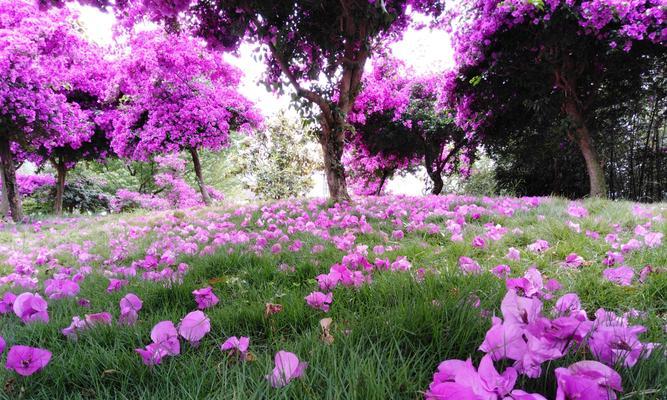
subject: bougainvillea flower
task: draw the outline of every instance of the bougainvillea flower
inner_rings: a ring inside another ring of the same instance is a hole
[[[200,289],[195,290],[191,293],[193,294],[198,307],[198,309],[202,310],[216,305],[219,301],[218,297],[213,293],[212,287],[208,287]]]
[[[104,325],[111,325],[112,321],[112,317],[110,313],[106,312],[90,314],[85,315],[85,320],[88,326],[91,327],[99,324]]]
[[[141,357],[144,364],[148,366],[159,365],[164,357],[168,355],[168,352],[157,343],[151,343],[144,349],[134,349]]]
[[[206,315],[200,310],[191,312],[184,317],[179,325],[178,331],[181,336],[193,344],[197,344],[210,330],[210,321]]]
[[[85,329],[87,325],[85,320],[83,320],[78,316],[74,316],[70,325],[60,331],[69,338],[76,339],[79,332]]]
[[[35,321],[39,321],[48,323],[49,319],[48,310],[47,312],[48,304],[37,292],[35,294],[27,292],[21,294],[14,299],[13,309],[15,314],[25,323],[29,323]]]
[[[481,267],[477,262],[470,258],[462,255],[459,259],[459,267],[461,271],[465,274],[477,274],[481,273]]]
[[[80,290],[79,285],[75,282],[71,280],[67,279],[49,279],[45,281],[45,294],[51,299],[60,299],[68,297],[74,297],[78,294]]]
[[[1,335],[0,338],[0,356],[3,353],[6,345],[6,343],[3,337]]]
[[[508,290],[501,303],[501,310],[506,323],[522,325],[525,325],[534,321],[539,317],[542,309],[542,303],[539,299],[520,296],[513,290]]]
[[[645,235],[644,236],[644,241],[647,246],[653,248],[659,247],[662,243],[663,233],[659,232],[650,232]]]
[[[619,318],[612,313],[601,310],[596,311],[596,319],[594,328],[588,341],[589,348],[594,356],[600,361],[608,365],[613,366],[620,362],[626,367],[631,367],[635,365],[640,357],[647,357],[653,349],[653,345],[649,343],[647,344],[641,342],[638,337],[642,333],[646,331],[646,327],[639,325],[630,326],[627,322],[627,319],[623,317]]]
[[[531,244],[527,246],[528,250],[535,253],[541,253],[549,249],[549,244],[546,240],[542,240],[540,239]]]
[[[113,279],[109,279],[109,284],[106,291],[110,293],[118,291],[124,286],[125,286],[129,283],[127,280],[123,279],[115,279],[111,278]]]
[[[567,368],[556,368],[555,373],[557,380],[557,387],[556,400],[582,399],[595,400],[613,400],[617,398],[615,391],[622,391],[621,378],[617,372],[605,365],[595,361],[581,361],[571,365]]]
[[[520,254],[519,250],[513,247],[510,247],[506,256],[504,257],[508,259],[510,260],[517,261],[521,260],[520,259]]]
[[[509,275],[511,271],[509,265],[501,264],[495,267],[490,271],[499,278],[503,278]]]
[[[323,294],[325,293],[315,291],[306,296],[305,299],[308,305],[313,308],[318,309],[325,312],[328,312],[331,304],[333,300],[333,294],[331,293]]]
[[[570,204],[567,209],[567,212],[570,216],[578,218],[583,218],[587,216],[588,216],[588,210],[584,207],[576,203],[570,203]]]
[[[138,317],[138,313],[141,309],[143,304],[142,300],[134,294],[130,293],[123,297],[120,301],[120,312],[119,323],[126,325],[132,325],[137,322]]]
[[[522,278],[511,278],[506,280],[506,285],[509,290],[519,290],[527,297],[539,296],[543,295],[542,291],[544,288],[543,279],[541,273],[534,267],[532,267],[527,270]]]
[[[285,386],[293,380],[301,377],[305,371],[308,365],[307,363],[299,360],[297,356],[293,353],[282,350],[276,353],[274,361],[275,365],[271,375],[267,375],[266,378],[273,387],[277,388]]]
[[[556,302],[554,310],[558,315],[570,315],[579,313],[581,311],[581,303],[579,298],[576,293],[567,293],[559,298]]]
[[[510,393],[514,386],[517,378],[517,371],[510,366],[501,374],[496,370],[490,356],[486,355],[482,359],[478,370],[475,369],[470,359],[466,361],[456,360],[447,360],[441,363],[426,394],[426,400],[455,399],[465,400],[490,399],[497,399]]]
[[[580,256],[575,253],[571,253],[566,256],[565,260],[561,265],[561,266],[569,268],[577,268],[581,266],[584,262],[584,258]]]
[[[22,376],[30,376],[44,368],[49,362],[53,354],[48,350],[19,345],[16,345],[11,347],[7,355],[6,368],[15,372]]]
[[[14,294],[10,292],[5,292],[0,303],[0,314],[5,314],[9,313],[13,311],[13,305],[15,300],[17,296]]]
[[[514,390],[509,394],[511,395],[507,397],[504,399],[517,400],[547,400],[545,397],[539,394],[533,393],[528,393],[521,390]]]
[[[475,236],[472,241],[472,245],[473,247],[482,249],[486,247],[486,242],[482,236]]]
[[[250,341],[249,337],[243,337],[237,338],[236,336],[232,336],[227,339],[221,346],[221,351],[225,352],[236,353],[240,354],[243,359],[248,350]]]
[[[625,266],[615,268],[608,268],[603,271],[603,277],[610,282],[615,283],[621,286],[631,286],[634,275],[634,271],[632,268]]]
[[[178,337],[178,333],[174,325],[171,321],[161,321],[155,325],[151,331],[151,338],[155,344],[156,344],[169,355],[178,355],[180,352],[180,343]]]

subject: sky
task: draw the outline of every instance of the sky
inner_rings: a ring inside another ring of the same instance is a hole
[[[396,57],[403,60],[419,74],[440,71],[454,66],[453,52],[451,47],[449,35],[443,31],[432,31],[426,28],[419,30],[410,30],[405,32],[403,40],[394,44],[391,49]],[[289,108],[290,96],[287,94],[279,97],[269,92],[259,81],[264,69],[264,64],[254,60],[252,56],[253,46],[246,44],[241,46],[237,57],[230,54],[224,55],[227,61],[241,69],[244,73],[240,90],[246,97],[253,101],[265,116],[269,117],[281,109]],[[89,38],[101,44],[108,44],[112,42],[112,28],[115,19],[112,14],[102,12],[95,8],[75,5],[80,16],[79,20]]]

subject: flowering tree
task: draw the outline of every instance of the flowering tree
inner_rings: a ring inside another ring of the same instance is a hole
[[[354,129],[349,133],[350,137],[346,162],[354,180],[362,180],[355,187],[361,188],[365,194],[380,194],[387,180],[396,170],[407,169],[423,164],[433,183],[432,194],[439,194],[443,188],[442,173],[454,171],[461,161],[467,166],[470,160],[467,154],[460,154],[470,143],[461,129],[456,126],[448,111],[438,105],[439,91],[442,85],[438,76],[418,77],[399,62],[391,59],[380,59],[374,66],[373,73],[366,76],[363,82],[363,88],[349,116]]]
[[[10,213],[15,222],[23,219],[23,213],[16,181],[15,165],[16,159],[26,159],[33,149],[40,147],[47,151],[80,136],[86,137],[90,132],[90,125],[86,113],[75,103],[68,101],[66,94],[72,78],[72,69],[84,42],[74,29],[68,10],[39,11],[31,2],[1,0],[0,5],[0,156],[4,190],[6,194]]]
[[[121,96],[121,103],[114,126],[112,146],[119,155],[137,160],[147,160],[156,154],[169,153],[185,150],[191,155],[197,180],[204,203],[210,204],[211,200],[204,182],[198,150],[202,148],[219,150],[228,145],[230,129],[248,130],[261,122],[261,118],[250,102],[237,92],[241,72],[223,61],[220,54],[208,51],[202,42],[185,35],[168,35],[155,31],[137,33],[130,41],[128,55],[120,61],[118,83]]]
[[[225,0],[216,2],[202,1],[180,2],[156,1],[119,2],[117,7],[128,21],[135,21],[143,17],[161,21],[170,29],[191,29],[214,46],[229,49],[237,48],[244,37],[263,46],[263,57],[267,64],[266,83],[272,90],[281,91],[284,85],[291,85],[295,91],[295,100],[306,115],[313,116],[312,107],[316,106],[319,110],[317,117],[321,127],[319,139],[323,151],[330,196],[336,200],[349,200],[344,168],[341,162],[348,113],[358,93],[365,64],[370,54],[390,41],[398,39],[410,20],[406,9],[437,14],[442,10],[441,2],[417,0],[385,0],[363,1],[358,0],[326,1],[305,1]]]
[[[459,74],[449,75],[446,89],[458,103],[458,122],[469,131],[481,135],[505,135],[539,126],[558,126],[578,147],[585,161],[589,179],[591,196],[606,196],[605,178],[600,159],[592,139],[592,115],[604,100],[614,98],[605,94],[616,88],[623,88],[622,93],[638,93],[650,71],[664,71],[664,45],[666,41],[664,3],[656,0],[632,1],[579,1],[543,0],[527,1],[471,0],[463,3],[461,19],[457,21],[454,39]]]

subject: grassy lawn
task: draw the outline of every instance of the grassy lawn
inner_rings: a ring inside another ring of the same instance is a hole
[[[581,203],[590,214],[579,219],[566,213],[570,201],[547,197],[538,205],[512,205],[513,215],[502,212],[501,200],[450,197],[360,199],[351,209],[328,208],[323,202],[288,202],[223,209],[201,209],[44,221],[40,224],[5,228],[0,233],[0,273],[8,274],[23,254],[26,263],[37,268],[38,290],[44,295],[43,282],[63,267],[91,266],[94,271],[81,282],[78,297],[48,301],[49,323],[24,324],[13,314],[0,315],[0,334],[7,342],[49,349],[54,355],[47,367],[33,376],[23,378],[4,368],[0,368],[0,398],[47,399],[396,399],[422,399],[440,362],[446,359],[472,357],[475,363],[485,354],[478,350],[507,290],[505,281],[486,271],[499,264],[509,264],[512,277],[518,277],[535,264],[545,278],[556,278],[563,287],[543,306],[546,312],[560,295],[575,291],[591,319],[598,307],[620,313],[636,308],[647,315],[634,323],[646,326],[642,342],[667,343],[667,274],[658,270],[667,266],[667,246],[642,247],[624,254],[624,264],[636,271],[632,285],[622,287],[603,278],[605,254],[613,250],[604,237],[616,231],[621,244],[634,237],[635,226],[651,221],[650,230],[667,234],[667,205],[643,206],[653,217],[639,216],[632,203],[589,200]],[[221,302],[205,311],[211,322],[211,330],[196,347],[181,340],[181,355],[165,358],[159,366],[145,366],[134,349],[149,345],[151,328],[162,320],[177,322],[197,307],[191,291],[210,285]],[[406,257],[412,265],[409,271],[372,271],[372,280],[358,288],[339,285],[333,290],[333,304],[327,313],[309,307],[303,298],[319,288],[315,279],[359,245],[368,246],[366,259]],[[624,398],[667,399],[667,364],[664,347],[631,368],[615,367],[623,377]],[[181,283],[168,284],[141,279],[143,267],[117,292],[107,293],[108,279],[150,254],[159,259],[169,249],[173,258],[157,269],[184,263],[190,266]],[[594,359],[584,346],[560,359],[543,363],[541,378],[520,377],[515,387],[553,399],[557,388],[553,370],[583,359]],[[265,378],[273,368],[273,354],[283,349],[294,353],[309,364],[304,376],[281,388],[272,388]],[[74,316],[106,311],[114,315],[113,325],[99,325],[80,333],[75,341],[61,334]],[[249,336],[254,361],[240,362],[220,351],[220,345],[228,336]],[[129,292],[144,300],[135,326],[118,326],[119,300]],[[463,241],[452,241],[447,221],[457,219],[453,212],[461,204],[477,204],[480,208],[464,214]],[[508,229],[500,240],[487,240],[484,249],[472,246],[473,237],[484,234],[489,221]],[[458,269],[460,256],[471,257],[480,264],[484,273],[465,275]],[[333,344],[324,343],[319,320],[332,317]],[[583,267],[567,269],[560,265],[573,251],[585,259]],[[277,230],[283,231],[259,250],[254,234]],[[535,254],[526,247],[540,238],[550,243],[547,251]],[[645,264],[658,269],[642,283],[637,278]],[[283,312],[265,316],[266,303],[282,304]],[[510,246],[520,250],[519,261],[505,259]],[[8,290],[18,294],[27,290],[0,285],[0,294]],[[375,245],[390,247],[383,255],[372,253]],[[91,308],[80,307],[78,299],[89,299]],[[599,232],[599,239],[585,235],[586,230]],[[297,239],[302,243],[301,249],[288,249]],[[578,234],[568,221],[581,225]],[[498,368],[512,364],[507,360],[496,364]],[[47,262],[35,261],[41,252]],[[323,250],[313,253],[312,248],[320,244]],[[280,252],[270,248],[280,242]],[[393,233],[402,230],[405,237]]]

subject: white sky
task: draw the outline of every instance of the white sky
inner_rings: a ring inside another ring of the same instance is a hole
[[[443,31],[432,31],[426,28],[421,30],[410,30],[405,33],[402,41],[394,44],[392,48],[394,55],[405,62],[419,73],[424,73],[441,71],[454,65],[453,53],[448,34]],[[240,90],[247,98],[254,102],[266,117],[270,116],[280,109],[286,109],[289,105],[290,100],[289,95],[278,97],[266,90],[259,81],[264,69],[264,64],[252,59],[252,45],[241,45],[238,58],[228,53],[225,58],[232,64],[240,68],[244,73]],[[80,21],[89,38],[101,44],[107,44],[112,42],[112,28],[114,21],[113,14],[103,13],[97,9],[86,6],[78,6],[73,6],[79,11]]]

